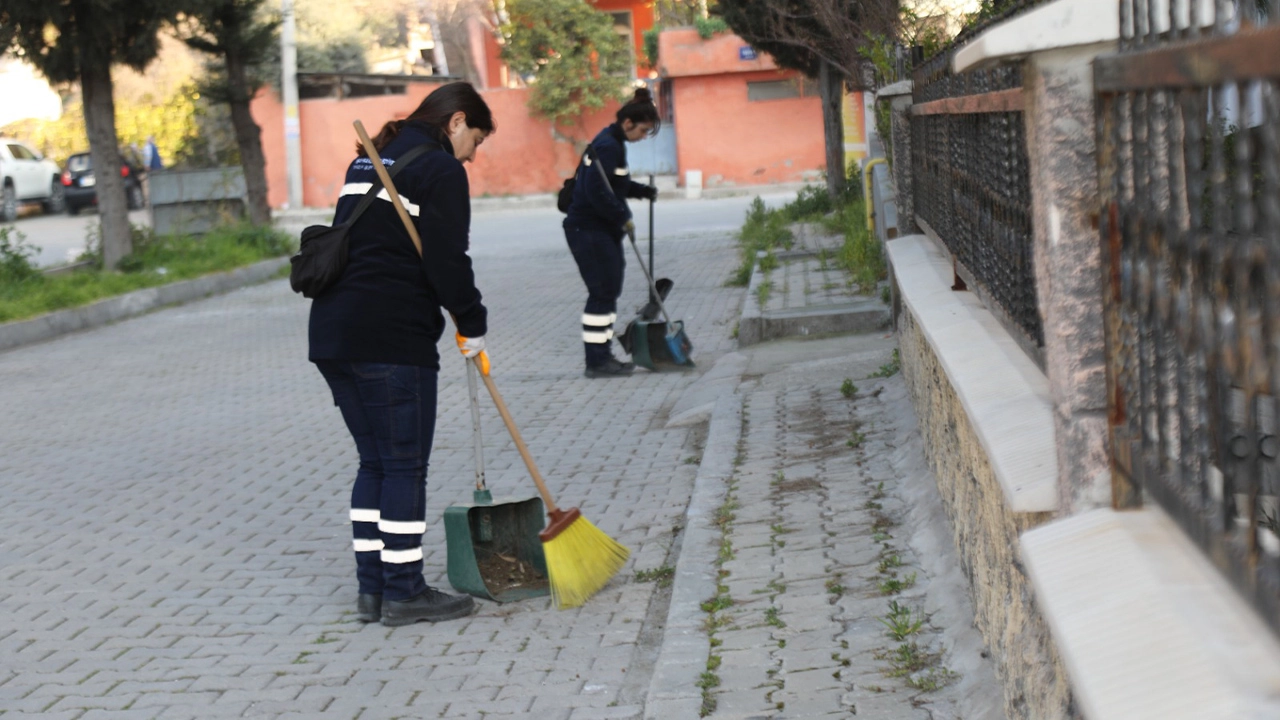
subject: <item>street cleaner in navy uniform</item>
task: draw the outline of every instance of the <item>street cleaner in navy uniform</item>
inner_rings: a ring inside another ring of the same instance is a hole
[[[634,371],[634,363],[618,361],[612,354],[613,324],[616,319],[617,302],[622,290],[625,264],[622,243],[627,232],[635,232],[631,213],[625,198],[656,199],[656,188],[632,181],[629,174],[625,143],[638,141],[655,133],[659,125],[659,114],[648,89],[636,89],[633,98],[617,111],[616,122],[603,129],[591,142],[591,148],[610,181],[606,184],[590,155],[586,153],[578,168],[571,202],[563,225],[567,241],[589,293],[582,317],[582,335],[585,348],[585,376],[590,378],[625,376]]]
[[[464,357],[479,357],[483,372],[488,373],[488,358],[484,352],[487,316],[468,256],[470,216],[469,185],[464,165],[495,127],[489,107],[469,83],[452,83],[435,89],[407,119],[386,123],[374,141],[407,210],[421,235],[423,253],[420,258],[385,189],[350,229],[348,264],[340,280],[313,300],[309,328],[309,358],[324,376],[358,450],[359,464],[352,491],[350,511],[358,587],[357,619],[392,626],[459,618],[474,612],[473,598],[443,593],[426,585],[423,573],[427,467],[434,435],[440,358],[436,345],[445,329],[444,309],[456,318],[458,346]],[[357,142],[357,158],[350,164],[336,209],[335,224],[345,221],[372,184],[381,184],[364,149]],[[397,169],[397,159],[423,146],[427,149]]]

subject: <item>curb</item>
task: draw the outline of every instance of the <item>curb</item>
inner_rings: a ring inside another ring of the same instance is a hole
[[[140,290],[95,302],[86,306],[56,311],[30,319],[0,325],[0,352],[78,331],[97,327],[146,313],[164,306],[180,304],[229,291],[270,279],[289,263],[288,256],[266,260],[234,270],[216,273],[192,279]]]
[[[686,525],[676,565],[670,604],[662,641],[644,705],[644,720],[699,717],[703,693],[696,683],[706,667],[710,651],[710,642],[704,630],[705,615],[701,609],[702,602],[716,594],[716,563],[720,534],[713,522],[716,510],[722,502],[732,476],[741,436],[743,400],[736,389],[719,397],[712,412],[708,435],[685,519]]]
[[[761,309],[757,300],[757,290],[766,281],[757,257],[739,317],[738,348],[789,337],[802,337],[841,333],[865,334],[884,330],[891,326],[890,310],[878,299],[856,300],[846,304],[769,313]],[[793,251],[787,254],[788,258],[802,257],[813,253]]]

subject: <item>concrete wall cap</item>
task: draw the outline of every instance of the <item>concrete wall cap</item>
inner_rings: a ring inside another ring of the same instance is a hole
[[[913,88],[913,81],[909,79],[905,79],[885,86],[876,91],[875,96],[877,99],[893,97],[904,95],[911,95]]]
[[[1263,622],[1169,516],[1153,505],[1137,511],[1095,510],[1047,524],[1022,533],[1020,548],[1034,592],[1071,679],[1071,686],[1084,716],[1093,720],[1248,720],[1280,717],[1280,644]]]
[[[956,52],[952,62],[954,72],[990,66],[1002,61],[1017,59],[1034,53],[1066,48],[1113,42],[1119,39],[1119,7],[1116,0],[1055,0],[989,28]]]
[[[1051,512],[1058,508],[1058,465],[1050,393],[1046,377],[973,293],[951,291],[952,266],[926,235],[911,235],[886,242],[889,260],[904,303],[914,317],[958,397],[987,456],[1009,509],[1015,512]]]

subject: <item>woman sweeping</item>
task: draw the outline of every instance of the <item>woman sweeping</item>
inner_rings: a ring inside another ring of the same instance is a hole
[[[360,455],[350,506],[358,586],[357,619],[391,626],[464,617],[474,610],[472,597],[447,595],[424,582],[422,537],[425,531],[426,475],[435,425],[439,356],[436,345],[446,327],[441,308],[456,316],[458,347],[465,357],[479,356],[485,373],[489,362],[484,352],[486,314],[468,256],[470,213],[468,177],[463,165],[495,127],[489,107],[469,83],[453,83],[434,90],[407,119],[386,123],[373,141],[422,237],[423,254],[420,258],[385,189],[350,229],[348,264],[340,280],[313,301],[309,327],[310,357],[326,380]],[[357,157],[350,165],[336,210],[335,225],[350,217],[362,196],[379,180],[363,148],[357,145]]]
[[[621,242],[628,231],[634,231],[631,212],[624,198],[656,199],[656,188],[631,181],[629,174],[625,143],[638,141],[656,133],[659,126],[659,114],[648,89],[635,90],[634,97],[617,111],[616,122],[603,129],[593,140],[578,169],[571,202],[563,225],[567,241],[588,291],[588,296],[582,316],[582,335],[585,351],[585,376],[591,378],[626,376],[634,370],[634,363],[619,361],[612,353],[613,324],[616,319],[617,301],[622,289],[625,264]],[[607,184],[593,164],[597,159],[609,180]]]

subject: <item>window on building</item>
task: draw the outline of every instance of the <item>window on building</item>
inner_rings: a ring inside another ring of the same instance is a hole
[[[628,50],[630,70],[627,76],[634,77],[636,73],[635,61],[634,40],[632,12],[628,11],[613,11],[609,13],[613,21],[613,30],[620,36]]]
[[[803,78],[783,80],[752,82],[747,82],[748,101],[757,102],[813,96],[817,94],[816,88],[810,82]]]

